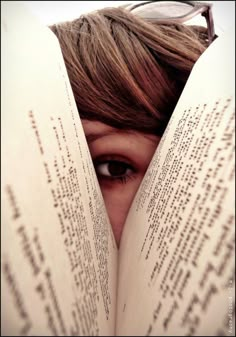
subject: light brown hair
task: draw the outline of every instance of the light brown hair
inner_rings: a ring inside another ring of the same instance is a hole
[[[79,113],[82,119],[97,120],[120,129],[129,129],[158,135],[162,134],[184,87],[194,64],[205,49],[206,45],[199,30],[188,26],[177,24],[161,24],[150,22],[133,14],[124,8],[106,8],[83,16],[73,21],[54,25],[50,27],[59,40]]]

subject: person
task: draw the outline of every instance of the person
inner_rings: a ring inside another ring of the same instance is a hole
[[[137,13],[126,5],[119,7],[101,9],[82,16],[70,22],[55,24],[50,27],[57,37],[60,44],[74,95],[104,200],[118,247],[120,242],[125,220],[131,204],[161,138],[194,64],[210,43],[206,28],[195,26],[190,26],[166,19],[162,22],[155,20],[156,13],[154,9],[158,7],[158,2],[154,2],[148,12],[154,14],[154,19],[146,18],[147,4]]]

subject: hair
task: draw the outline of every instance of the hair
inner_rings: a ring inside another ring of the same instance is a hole
[[[106,8],[82,16],[75,20],[50,26],[52,30],[58,37],[70,81],[79,113],[82,119],[94,120],[102,122],[116,128],[126,130],[133,130],[145,133],[155,134],[161,136],[185,85],[194,64],[202,53],[206,49],[205,36],[199,29],[181,24],[160,24],[149,21],[135,15],[124,8]]]

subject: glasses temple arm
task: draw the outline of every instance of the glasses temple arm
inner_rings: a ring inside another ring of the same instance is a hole
[[[207,24],[208,31],[208,35],[209,45],[214,40],[216,36],[215,34],[214,23],[213,16],[211,8],[209,10],[203,13],[202,12],[202,16],[204,16],[206,20]]]

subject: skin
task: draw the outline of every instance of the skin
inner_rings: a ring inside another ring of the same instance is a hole
[[[96,172],[100,186],[117,245],[119,247],[121,237],[126,217],[134,197],[142,180],[159,142],[161,138],[154,135],[145,135],[139,132],[119,130],[97,121],[82,120],[82,123]]]

